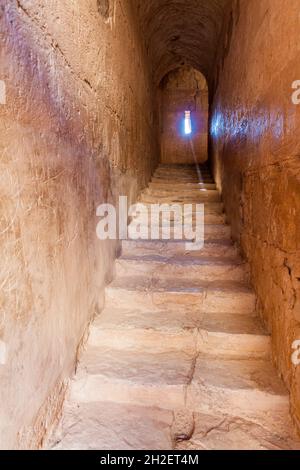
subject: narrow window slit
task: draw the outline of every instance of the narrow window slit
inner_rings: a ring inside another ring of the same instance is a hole
[[[190,135],[192,132],[191,114],[191,111],[185,111],[185,133],[186,135]]]

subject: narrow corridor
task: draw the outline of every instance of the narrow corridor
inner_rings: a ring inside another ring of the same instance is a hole
[[[83,353],[65,405],[61,422],[51,444],[55,449],[152,450],[175,449],[300,449],[289,415],[289,396],[270,360],[270,339],[255,311],[256,299],[249,285],[246,268],[230,238],[230,227],[226,225],[222,202],[207,165],[201,165],[201,185],[195,167],[191,165],[159,165],[148,188],[143,192],[140,199],[143,204],[164,204],[205,203],[205,244],[202,250],[186,252],[185,240],[155,240],[123,241],[121,257],[116,261],[116,278],[106,289],[105,309],[92,325],[86,348]]]
[[[174,449],[299,449],[300,435],[300,111],[299,0],[0,0],[0,404],[0,450],[89,449],[105,450]],[[191,224],[183,224],[174,207],[182,211],[188,217]]]

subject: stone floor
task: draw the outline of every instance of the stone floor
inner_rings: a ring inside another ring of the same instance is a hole
[[[230,229],[226,222],[220,197],[207,166],[201,166],[202,181],[200,185],[194,166],[161,166],[157,170],[149,186],[140,197],[143,204],[160,203],[205,202],[205,246],[201,251],[186,252],[185,241],[123,241],[121,257],[116,262],[116,278],[106,291],[106,308],[92,325],[88,342],[71,385],[61,420],[49,446],[56,449],[142,450],[197,449],[300,449],[300,444],[293,432],[289,414],[289,397],[270,360],[270,339],[255,312],[256,298],[247,281],[247,268],[230,239]]]

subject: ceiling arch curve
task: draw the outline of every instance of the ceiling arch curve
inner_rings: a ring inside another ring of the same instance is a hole
[[[175,68],[186,63],[201,71],[208,80],[211,74],[223,21],[225,9],[231,0],[134,0],[136,5],[142,29],[145,35],[146,44],[152,61],[154,78],[155,82],[159,83],[163,76]]]

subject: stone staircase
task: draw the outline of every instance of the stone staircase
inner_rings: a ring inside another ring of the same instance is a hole
[[[72,383],[59,426],[51,440],[51,446],[56,449],[141,450],[201,449],[300,449],[289,416],[289,397],[270,360],[270,339],[255,312],[256,298],[247,281],[247,269],[230,239],[230,229],[226,223],[221,199],[207,166],[201,166],[201,184],[194,166],[161,166],[157,170],[149,186],[141,195],[141,202],[146,205],[154,203],[205,203],[205,247],[199,251],[186,252],[185,241],[143,240],[122,242],[122,255],[116,262],[116,278],[106,290],[106,308],[91,327],[89,339]]]

